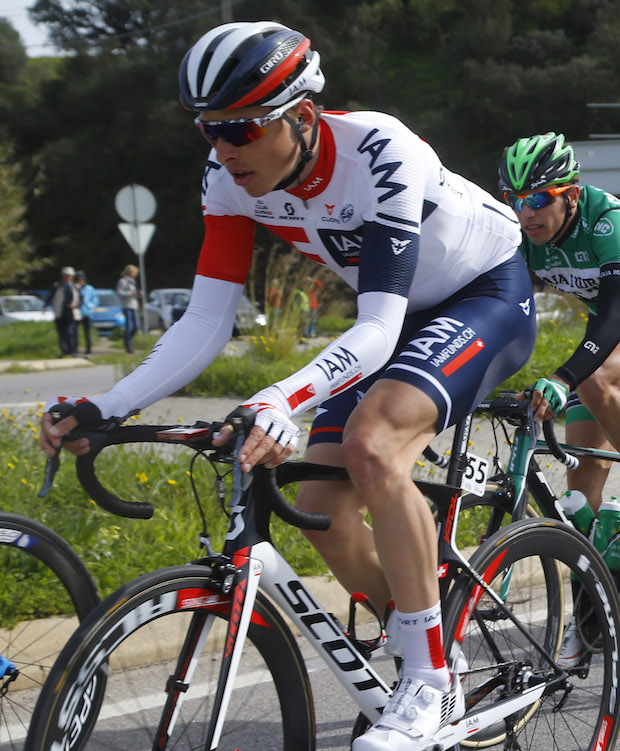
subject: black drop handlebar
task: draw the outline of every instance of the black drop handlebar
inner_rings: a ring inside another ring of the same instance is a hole
[[[151,518],[154,513],[153,504],[146,502],[126,501],[105,488],[99,480],[95,470],[95,461],[102,450],[108,446],[135,443],[181,444],[197,451],[211,451],[213,460],[232,463],[234,459],[234,439],[224,446],[213,446],[212,436],[224,423],[197,423],[193,426],[163,425],[106,426],[101,429],[75,429],[65,437],[70,440],[88,438],[90,445],[90,453],[76,457],[76,470],[79,481],[86,492],[101,508],[118,516],[143,519]],[[290,505],[280,490],[281,486],[290,482],[315,479],[333,480],[349,478],[345,469],[311,464],[304,462],[287,462],[273,469],[257,466],[252,471],[260,497],[274,513],[290,525],[304,529],[327,530],[332,522],[327,515],[302,511]],[[226,418],[226,422],[231,423],[235,429],[235,435],[247,435],[253,423],[254,413],[240,407]],[[45,496],[50,488],[59,465],[59,459],[57,455],[47,459],[44,484],[38,496]],[[63,409],[55,418],[60,419],[69,413]]]
[[[516,392],[504,392],[494,399],[482,401],[473,412],[477,414],[489,414],[495,417],[505,419],[512,424],[518,426],[528,426],[535,436],[536,425],[533,421],[529,399],[516,399]],[[542,422],[543,434],[551,454],[570,469],[574,469],[579,466],[579,459],[565,451],[559,443],[555,434],[555,424],[553,419]],[[424,452],[424,456],[430,461],[438,466],[443,467],[447,465],[446,457],[441,457],[429,446]]]
[[[190,428],[174,425],[106,426],[100,429],[75,429],[66,438],[74,440],[83,436],[89,440],[91,449],[89,453],[76,458],[76,470],[78,478],[84,489],[98,505],[109,512],[122,517],[148,519],[155,513],[151,503],[122,500],[102,485],[95,472],[95,461],[100,452],[108,446],[130,443],[173,443],[187,446],[196,451],[213,451],[215,460],[233,463],[234,459],[232,441],[220,448],[212,445],[213,434],[223,423],[197,423]],[[279,489],[290,482],[310,480],[333,480],[348,479],[347,470],[340,468],[295,461],[284,463],[273,469],[266,469],[262,466],[255,467],[253,472],[261,497],[265,499],[270,509],[286,522],[298,528],[324,530],[329,528],[331,521],[327,515],[304,512],[290,505]],[[514,393],[505,393],[493,399],[483,402],[476,408],[475,413],[485,413],[505,419],[515,425],[528,425],[534,433],[535,428],[528,400],[516,400]],[[543,432],[550,452],[561,462],[571,469],[580,465],[577,457],[567,454],[559,444],[554,431],[554,420],[543,421]],[[237,435],[247,435],[253,423],[254,413],[244,408],[238,408],[225,419],[234,426]],[[48,494],[60,461],[57,455],[47,460],[43,487],[39,493],[40,498]],[[429,447],[423,452],[426,458],[439,466],[445,466],[446,460]],[[69,415],[72,409],[63,404],[54,408],[56,420]]]

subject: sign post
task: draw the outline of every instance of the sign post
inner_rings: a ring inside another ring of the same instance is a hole
[[[115,207],[120,217],[126,221],[117,225],[131,248],[137,255],[139,260],[140,282],[141,288],[143,333],[147,333],[145,310],[147,291],[144,256],[156,228],[155,224],[148,223],[155,213],[157,205],[154,195],[146,188],[137,184],[126,185],[115,196]]]

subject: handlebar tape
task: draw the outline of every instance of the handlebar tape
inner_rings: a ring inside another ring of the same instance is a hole
[[[560,445],[554,431],[554,420],[543,421],[543,434],[551,452],[558,460],[570,469],[576,469],[579,465],[579,459],[575,456],[566,453]]]
[[[423,452],[423,456],[429,461],[436,466],[440,468],[445,468],[449,465],[449,460],[444,456],[440,456],[431,446],[427,446]]]
[[[331,519],[328,515],[300,510],[290,504],[281,492],[276,481],[276,473],[274,469],[268,470],[260,466],[254,469],[255,479],[259,492],[268,498],[271,510],[285,522],[300,529],[323,531],[327,530],[331,525]]]
[[[105,488],[97,478],[94,465],[95,460],[102,449],[107,446],[133,442],[158,442],[157,433],[172,426],[128,426],[108,431],[97,432],[91,431],[87,432],[91,447],[90,453],[76,457],[76,470],[78,478],[84,489],[95,502],[103,509],[118,516],[128,518],[150,519],[154,513],[154,506],[147,502],[126,501],[120,498]],[[72,435],[78,435],[83,431],[75,430]]]

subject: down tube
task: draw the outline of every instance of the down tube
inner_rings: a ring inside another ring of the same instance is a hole
[[[391,693],[391,689],[373,669],[368,662],[355,648],[332,616],[323,609],[286,561],[269,543],[263,542],[253,547],[252,555],[262,561],[264,569],[261,578],[261,588],[288,616],[297,626],[370,721],[376,722]]]

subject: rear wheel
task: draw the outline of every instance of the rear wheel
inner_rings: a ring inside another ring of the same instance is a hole
[[[454,660],[458,655],[464,656],[468,666],[462,677],[466,698],[467,713],[471,718],[471,734],[460,743],[464,747],[485,748],[504,742],[514,748],[537,750],[544,748],[576,751],[613,748],[618,731],[619,708],[617,693],[618,669],[618,635],[620,631],[620,610],[614,585],[602,560],[583,536],[559,522],[524,520],[499,531],[474,553],[470,563],[501,599],[518,624],[476,583],[464,574],[456,582],[446,605],[444,621],[446,653]],[[574,606],[572,592],[578,589],[588,598],[590,642],[584,645],[583,664],[567,673],[553,667],[560,649],[564,622],[572,619]],[[482,730],[476,730],[476,717],[486,708],[518,694],[528,687],[543,683],[545,687],[542,697],[510,717]],[[579,581],[579,587],[571,586],[570,573]],[[558,569],[562,575],[563,587],[558,587]]]
[[[231,610],[231,595],[220,594],[207,567],[195,565],[161,570],[141,577],[110,596],[76,633],[61,654],[40,697],[35,719],[26,746],[26,751],[40,751],[65,748],[95,750],[104,749],[201,749],[205,746]],[[311,693],[303,660],[288,627],[268,600],[259,594],[218,749],[305,751],[314,750],[314,713]],[[105,695],[98,717],[92,717],[89,699],[96,678],[93,673],[108,660],[110,668]],[[205,622],[212,625],[205,642],[201,645],[197,635]],[[83,724],[92,719],[93,728],[83,731]]]

